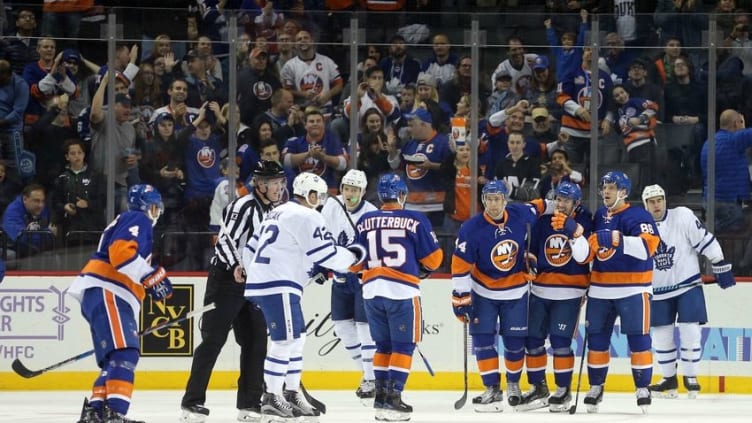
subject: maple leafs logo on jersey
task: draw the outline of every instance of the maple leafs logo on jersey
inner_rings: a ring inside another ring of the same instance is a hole
[[[654,256],[655,270],[670,270],[674,263],[675,247],[673,246],[669,248],[665,242],[661,240],[658,246]]]
[[[337,238],[337,245],[344,246],[350,245],[349,244],[349,239],[345,231],[343,231],[345,230],[341,231]]]

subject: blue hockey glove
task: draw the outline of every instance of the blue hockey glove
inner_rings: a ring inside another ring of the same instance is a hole
[[[314,264],[312,269],[309,272],[309,283],[312,282],[322,285],[327,281],[328,277],[328,270],[316,264]]]
[[[621,243],[621,233],[616,230],[610,230],[604,229],[596,232],[597,240],[599,247],[609,249],[613,248],[617,248]]]
[[[456,291],[452,291],[452,303],[453,311],[457,319],[464,323],[468,323],[472,309],[472,298],[470,292],[466,292],[460,293]]]
[[[716,278],[717,283],[722,289],[726,289],[735,285],[736,284],[734,276],[732,272],[732,264],[725,261],[726,260],[722,260],[718,262],[713,264],[712,267],[713,272]]]
[[[164,268],[160,266],[144,277],[141,282],[150,296],[157,301],[163,301],[170,298],[174,292],[170,281],[167,277],[167,274]]]

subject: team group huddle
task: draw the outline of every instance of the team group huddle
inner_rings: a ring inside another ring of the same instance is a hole
[[[684,385],[692,398],[698,393],[697,370],[701,355],[700,326],[707,321],[698,254],[709,259],[718,285],[725,289],[735,284],[730,264],[726,262],[717,240],[691,212],[683,207],[667,209],[665,191],[658,185],[647,186],[642,193],[644,208],[628,203],[632,183],[624,173],[612,170],[601,177],[599,189],[604,204],[592,215],[581,203],[582,193],[578,185],[561,181],[552,200],[511,203],[506,182],[491,180],[482,187],[483,211],[461,224],[451,262],[453,312],[467,327],[485,391],[471,401],[476,412],[502,412],[503,400],[497,335],[502,338],[507,401],[518,412],[547,407],[554,413],[570,409],[575,358],[571,345],[583,303],[586,319],[587,374],[590,388],[583,399],[589,413],[598,411],[608,370],[610,339],[618,316],[621,333],[627,337],[638,406],[646,411],[653,395],[677,397],[677,363],[681,360]],[[379,209],[363,199],[367,182],[364,172],[350,169],[341,180],[340,195],[328,198],[326,181],[311,172],[297,175],[287,202],[285,172],[279,164],[261,160],[254,171],[253,191],[227,205],[207,280],[205,303],[217,306],[202,317],[202,342],[195,350],[191,372],[181,404],[180,422],[199,423],[207,420],[206,390],[212,369],[232,327],[241,349],[237,404],[239,421],[316,421],[322,410],[301,385],[306,328],[300,301],[306,284],[325,283],[332,272],[331,301],[335,331],[352,358],[362,366],[363,377],[356,393],[380,421],[407,421],[414,410],[402,398],[410,372],[413,353],[422,336],[420,281],[441,265],[443,254],[427,216],[404,208],[408,192],[406,182],[396,174],[384,174],[378,181]],[[138,422],[127,418],[138,355],[137,315],[146,292],[159,302],[169,299],[172,289],[164,268],[151,266],[151,226],[159,217],[162,208],[160,194],[150,185],[136,185],[129,191],[129,211],[120,215],[105,230],[96,253],[70,288],[90,326],[100,372],[84,405],[79,423]],[[545,375],[548,354],[546,339],[553,355],[555,390],[549,391]],[[662,380],[651,386],[654,348]],[[531,389],[523,394],[519,384],[524,366]],[[674,327],[679,327],[680,355],[674,342]]]

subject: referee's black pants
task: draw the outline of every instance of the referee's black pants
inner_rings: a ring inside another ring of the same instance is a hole
[[[259,308],[244,298],[244,284],[235,282],[232,271],[227,269],[222,264],[210,265],[204,301],[204,305],[214,302],[217,307],[202,316],[200,327],[202,338],[201,344],[195,349],[192,363],[191,372],[181,406],[186,407],[199,404],[205,405],[206,391],[213,368],[220,352],[227,339],[231,327],[234,331],[236,343],[241,347],[237,397],[236,405],[238,409],[259,408],[261,397],[264,391],[263,383],[263,371],[267,342],[267,330],[263,314]]]

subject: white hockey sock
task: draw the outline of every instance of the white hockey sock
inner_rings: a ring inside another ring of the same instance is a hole
[[[698,368],[698,364],[701,358],[702,353],[701,344],[701,329],[699,323],[678,323],[680,339],[681,351],[681,358],[682,374],[685,376],[697,376]]]
[[[354,320],[350,319],[351,320],[342,320],[334,321],[334,327],[337,337],[340,338],[350,357],[360,365],[362,357],[361,354],[361,345]]]
[[[287,390],[299,391],[299,388],[302,374],[303,362],[303,353],[306,335],[305,333],[301,333],[299,338],[293,340],[291,346],[290,360],[286,377],[285,375],[284,382]]]
[[[674,325],[666,325],[652,328],[652,336],[653,346],[655,350],[656,360],[659,366],[661,373],[664,378],[676,375],[676,370],[677,352],[674,340]]]
[[[364,379],[369,380],[374,380],[375,378],[373,367],[373,358],[376,348],[375,344],[371,336],[368,323],[357,322],[356,325],[358,337],[360,341],[361,349],[362,367],[363,369]]]
[[[272,340],[269,345],[265,362],[264,363],[264,381],[267,387],[267,392],[273,393],[277,395],[282,395],[283,391],[283,385],[285,381],[285,376],[288,371],[291,351],[294,341],[276,341]]]

